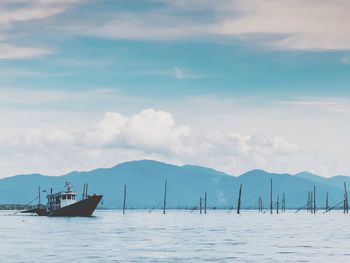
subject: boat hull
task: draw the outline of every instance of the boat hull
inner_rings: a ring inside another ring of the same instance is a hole
[[[87,198],[70,205],[60,208],[50,212],[47,212],[46,209],[38,209],[40,208],[24,211],[22,212],[26,213],[34,213],[38,215],[39,216],[45,216],[66,217],[87,217],[92,215],[98,204],[101,200],[103,196],[101,195],[91,195],[93,196],[88,196]]]
[[[55,210],[50,213],[49,212],[49,216],[91,216],[99,203],[103,196],[101,195],[92,195],[94,196],[90,196],[85,199],[70,205]]]

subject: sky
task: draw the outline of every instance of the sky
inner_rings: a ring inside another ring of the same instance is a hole
[[[236,176],[253,169],[263,169],[271,172],[284,173],[312,172],[327,177],[341,174],[350,175],[348,151],[350,147],[350,25],[350,2],[346,0],[327,1],[323,0],[152,0],[137,1],[117,0],[1,0],[0,8],[0,178],[25,173],[40,173],[50,175],[60,175],[75,170],[88,170],[100,167],[110,167],[125,161],[141,159],[152,159],[180,165],[192,164],[210,167]]]

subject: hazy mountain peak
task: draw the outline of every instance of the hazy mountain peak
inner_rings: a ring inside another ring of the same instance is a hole
[[[309,172],[303,171],[305,172],[298,173],[294,175],[294,176],[305,179],[307,180],[316,182],[321,183],[326,181],[327,179],[318,175],[317,175]]]
[[[266,171],[261,169],[256,169],[252,170],[242,174],[240,177],[251,176],[261,176],[268,175],[270,174]]]

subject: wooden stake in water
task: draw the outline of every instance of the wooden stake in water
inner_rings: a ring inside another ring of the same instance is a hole
[[[53,197],[52,199],[53,190],[54,189],[50,188],[50,196],[51,194],[50,198],[49,203],[50,201],[50,211],[54,210],[53,209]]]
[[[326,198],[326,212],[330,211],[329,210],[329,194],[327,191]]]
[[[240,184],[239,194],[238,201],[237,210],[237,214],[240,214],[241,202],[242,187],[242,184]]]
[[[272,193],[272,188],[273,190],[272,186],[273,188],[272,181],[272,177],[270,180],[270,213],[273,214],[273,206]]]
[[[164,193],[163,208],[163,214],[167,213],[166,212],[166,208],[167,196],[167,180],[165,180],[165,188]]]
[[[344,214],[347,213],[348,213],[348,196],[346,184],[344,181]]]
[[[38,208],[41,209],[41,188],[40,185],[38,191],[39,191],[38,200],[39,198],[38,203]]]
[[[315,214],[317,210],[316,201],[316,188],[314,185],[314,214]]]
[[[262,212],[262,198],[263,197],[259,196],[259,212]]]
[[[208,213],[207,212],[207,192],[205,192],[204,203],[204,214]]]
[[[200,208],[200,214],[202,214],[202,197],[200,197],[200,202],[199,200]]]
[[[126,185],[124,185],[124,191],[123,206],[123,213],[125,216],[126,207],[126,203],[127,189]]]
[[[311,215],[313,212],[313,195],[311,191],[310,193],[310,209]]]
[[[277,196],[277,201],[276,212],[278,215],[279,211],[279,193]]]

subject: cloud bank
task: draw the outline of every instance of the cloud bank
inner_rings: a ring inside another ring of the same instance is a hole
[[[85,23],[70,28],[93,36],[122,39],[145,40],[167,40],[213,37],[232,37],[252,43],[279,49],[306,50],[350,50],[350,30],[348,26],[350,22],[348,11],[350,7],[350,1],[338,0],[331,1],[315,0],[306,1],[298,0],[253,0],[249,1],[241,0],[226,0],[218,2],[212,1],[205,1],[179,0],[177,1],[157,1],[153,9],[117,11],[107,20],[97,20],[93,23],[89,23],[87,28]]]
[[[56,48],[52,42],[46,39],[58,35],[63,38],[86,36],[98,38],[124,39],[138,41],[184,41],[196,39],[203,41],[216,41],[230,43],[242,42],[247,44],[286,50],[350,50],[350,19],[348,13],[350,9],[350,2],[345,0],[335,0],[331,1],[317,0],[304,1],[300,0],[225,0],[218,2],[206,0],[199,1],[189,0],[150,0],[139,2],[134,7],[126,1],[110,2],[102,3],[96,0],[89,1],[73,0],[60,1],[32,0],[20,0],[10,1],[6,0],[0,2],[0,59],[25,59],[38,57],[54,53]],[[98,15],[93,11],[99,9]],[[85,12],[80,12],[81,7]]]
[[[41,21],[41,27],[45,28],[45,20],[65,12],[74,5],[80,2],[79,0],[67,0],[63,1],[51,0],[4,0],[0,2],[0,59],[25,59],[39,57],[53,53],[53,48],[44,47],[31,44],[30,42],[34,42],[30,38],[35,38],[31,31],[36,29],[39,26],[32,22]],[[19,44],[16,42],[23,42],[22,38],[27,38],[29,34],[30,37],[25,44]],[[22,26],[27,26],[28,28],[24,32],[20,31]]]
[[[283,169],[289,166],[290,159],[307,154],[302,147],[281,137],[274,137],[270,138],[261,134],[248,135],[235,132],[225,132],[218,130],[198,130],[186,125],[179,125],[170,113],[149,108],[130,116],[125,116],[117,112],[106,112],[100,121],[85,129],[73,130],[65,128],[37,128],[17,130],[13,132],[0,134],[0,141],[2,145],[1,155],[7,166],[18,172],[14,167],[19,164],[16,160],[21,160],[22,166],[34,167],[40,172],[59,174],[76,169],[86,170],[102,166],[111,166],[122,161],[144,158],[170,162],[178,164],[195,164],[208,166],[234,174],[240,173],[252,168],[268,168]],[[26,156],[24,165],[22,158]]]

